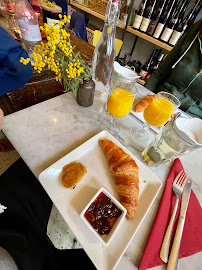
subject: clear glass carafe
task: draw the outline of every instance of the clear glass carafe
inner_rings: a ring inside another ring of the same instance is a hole
[[[101,97],[105,95],[108,90],[110,83],[111,76],[114,62],[116,55],[115,41],[116,27],[118,21],[119,15],[119,8],[120,0],[110,0],[107,7],[106,12],[106,19],[103,31],[101,36],[95,48],[92,61],[92,78],[95,83],[95,95]]]

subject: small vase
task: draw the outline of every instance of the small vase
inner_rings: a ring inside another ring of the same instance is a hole
[[[93,104],[95,88],[95,84],[93,80],[91,78],[87,78],[89,79],[84,80],[82,85],[81,83],[77,91],[77,102],[80,106],[87,107],[91,106]]]

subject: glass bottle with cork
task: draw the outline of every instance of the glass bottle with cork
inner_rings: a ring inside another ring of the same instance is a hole
[[[15,16],[19,26],[22,36],[23,41],[27,49],[27,51],[32,62],[32,55],[34,47],[41,42],[42,39],[40,31],[37,17],[32,7],[28,1],[26,0],[16,0],[15,9]]]
[[[156,4],[156,0],[151,0],[148,5],[145,12],[144,13],[140,28],[140,31],[145,32],[146,32],[150,23],[150,20],[154,9]]]
[[[156,6],[154,11],[151,17],[151,19],[147,30],[147,34],[151,36],[152,35],[153,35],[155,28],[158,22],[163,10],[165,5],[166,5],[167,0],[160,0],[157,4],[157,6]]]
[[[148,80],[153,72],[154,71],[158,68],[160,64],[163,60],[165,56],[166,55],[162,53],[161,54],[162,50],[161,48],[156,54],[154,58],[153,59],[152,64],[151,64],[146,77],[145,80],[146,81]]]
[[[202,1],[200,0],[196,0],[192,9],[183,20],[179,21],[175,27],[173,32],[169,40],[169,44],[173,46],[174,46],[185,31],[191,24],[191,22],[193,22],[200,11],[202,7]]]
[[[167,4],[166,2],[166,7],[163,11],[160,18],[154,33],[153,36],[153,37],[158,39],[160,36],[167,21],[170,16],[172,10],[175,4],[179,2],[179,0],[168,0]]]
[[[29,2],[34,10],[38,20],[39,28],[42,26],[44,26],[43,16],[42,12],[42,8],[41,5],[40,0],[29,0]],[[42,39],[45,40],[46,38],[46,36],[44,32],[40,29]]]
[[[158,58],[156,63],[153,64],[151,68],[149,73],[148,74],[146,78],[146,80],[148,80],[152,73],[156,70],[157,70],[161,62],[166,58],[167,54],[162,54],[164,53],[160,54]]]
[[[145,79],[147,75],[153,60],[153,59],[155,56],[158,50],[153,50],[153,51],[149,59],[143,66],[141,69],[140,73],[138,74],[142,77],[140,77],[141,80],[145,80]]]
[[[183,1],[179,7],[176,10],[173,16],[171,16],[167,22],[164,30],[162,34],[160,39],[164,42],[168,42],[172,34],[174,28],[178,21],[180,17],[181,13],[186,11],[186,8],[184,7],[187,7],[190,1],[191,0],[185,0],[187,1]]]
[[[92,78],[95,83],[95,96],[101,97],[105,95],[109,88],[112,71],[114,62],[116,55],[115,41],[116,27],[118,21],[120,9],[120,0],[109,0],[106,10],[106,19],[103,31],[101,36],[95,48],[92,61]]]
[[[128,0],[124,0],[122,5],[120,9],[120,20],[123,21],[124,24],[126,24],[127,18],[128,17],[128,13],[129,9]]]
[[[142,21],[144,12],[146,7],[147,1],[148,0],[143,0],[139,7],[139,8],[136,13],[133,24],[133,28],[138,29],[139,29]]]

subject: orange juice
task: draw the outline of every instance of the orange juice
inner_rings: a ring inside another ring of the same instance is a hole
[[[129,114],[133,104],[134,96],[132,93],[127,90],[121,89],[115,89],[111,94],[107,102],[107,109],[110,114],[116,117],[123,117]]]
[[[157,126],[161,126],[168,121],[171,116],[173,113],[175,108],[173,104],[168,100],[161,97],[157,97],[159,98],[155,98],[150,105],[148,105],[144,111],[144,118],[150,125]]]

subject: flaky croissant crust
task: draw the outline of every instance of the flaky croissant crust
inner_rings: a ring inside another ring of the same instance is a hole
[[[134,110],[136,112],[143,112],[148,105],[152,102],[156,95],[148,95],[141,100],[135,105]]]
[[[100,139],[100,143],[105,154],[108,160],[110,172],[115,182],[116,188],[119,195],[121,204],[127,209],[127,213],[126,218],[129,219],[133,218],[135,214],[137,206],[139,193],[139,170],[137,165],[135,161],[119,147],[111,141],[106,139]]]

